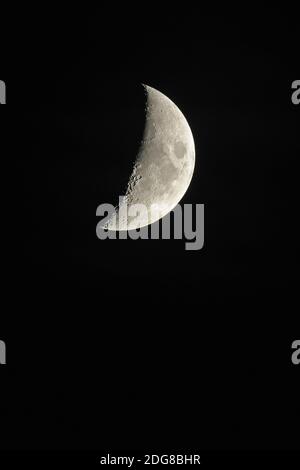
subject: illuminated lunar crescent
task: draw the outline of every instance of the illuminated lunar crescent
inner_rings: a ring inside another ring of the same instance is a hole
[[[193,136],[187,121],[182,113],[174,103],[162,93],[151,87],[144,85],[147,97],[145,130],[143,137],[123,201],[116,209],[115,213],[104,226],[110,230],[133,230],[154,223],[175,208],[187,190],[191,181],[195,164],[195,148]],[[142,204],[147,208],[146,212],[133,209]]]

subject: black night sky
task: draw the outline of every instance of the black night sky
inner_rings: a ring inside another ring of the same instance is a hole
[[[290,449],[299,445],[299,403],[296,399],[300,371],[291,362],[291,343],[299,337],[298,274],[298,211],[299,108],[291,103],[291,83],[299,77],[297,46],[299,20],[278,10],[209,14],[196,7],[174,6],[170,9],[115,7],[113,12],[103,7],[63,12],[41,10],[19,12],[6,39],[7,49],[0,77],[7,83],[7,105],[1,108],[7,154],[2,160],[3,214],[8,217],[3,229],[8,241],[2,246],[5,257],[0,336],[7,344],[8,364],[1,371],[1,447],[8,449],[263,449]],[[181,203],[205,204],[205,243],[201,251],[185,251],[183,240],[98,240],[96,236],[96,207],[123,194],[144,127],[144,95],[139,83],[146,83],[167,95],[182,110],[192,129],[196,147],[196,165],[192,182]]]

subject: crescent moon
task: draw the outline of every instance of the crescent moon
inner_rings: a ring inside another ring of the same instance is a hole
[[[109,231],[130,230],[144,227],[157,221],[174,209],[188,189],[193,175],[195,163],[195,148],[193,136],[187,120],[177,106],[164,94],[149,86],[143,85],[147,96],[146,112],[146,119],[144,133],[123,200],[117,208],[115,213],[108,221],[105,226]],[[147,210],[136,210],[143,205]]]

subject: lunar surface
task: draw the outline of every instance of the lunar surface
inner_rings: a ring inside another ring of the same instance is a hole
[[[130,230],[140,228],[155,222],[170,212],[179,202],[187,190],[192,178],[195,162],[195,147],[192,132],[183,114],[173,102],[163,94],[150,86],[143,85],[147,96],[146,113],[146,119],[144,133],[128,184],[125,196],[117,208],[115,213],[104,226],[109,230]],[[145,206],[147,210],[139,210],[141,203]]]

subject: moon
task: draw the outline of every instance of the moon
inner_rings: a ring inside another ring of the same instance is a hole
[[[153,223],[163,217],[175,208],[186,192],[190,184],[193,175],[195,164],[195,148],[193,136],[188,123],[181,111],[169,98],[159,91],[147,85],[143,85],[146,93],[146,119],[143,137],[128,183],[125,195],[119,206],[115,208],[115,212],[105,224],[105,228],[112,231],[138,229]]]

